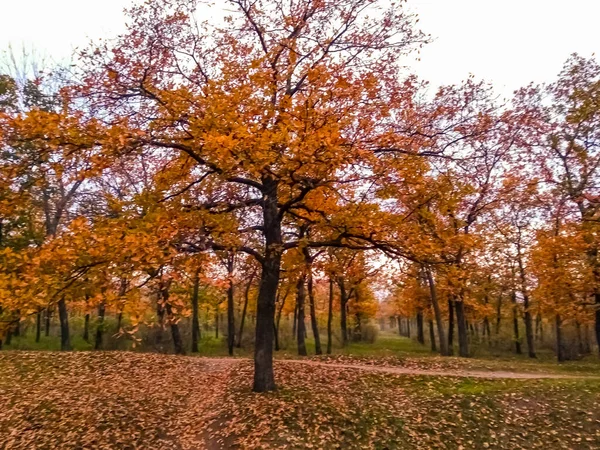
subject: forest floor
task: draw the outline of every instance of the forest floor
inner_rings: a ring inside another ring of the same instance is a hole
[[[266,394],[251,393],[252,363],[246,358],[203,358],[127,352],[43,352],[9,351],[0,353],[0,449],[218,449],[237,448],[260,449],[354,449],[493,448],[600,449],[600,381],[592,363],[577,363],[571,367],[516,360],[510,366],[501,361],[428,357],[353,354],[295,360],[277,360],[275,366],[278,391]]]

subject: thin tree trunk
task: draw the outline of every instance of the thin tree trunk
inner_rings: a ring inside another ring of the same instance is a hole
[[[599,357],[600,355],[600,292],[599,292],[595,294],[596,311],[595,312],[595,330],[596,342],[598,347]]]
[[[103,300],[98,307],[98,314],[96,331],[95,344],[95,350],[101,350],[102,346],[104,327],[105,309],[106,311],[105,303]]]
[[[584,327],[584,343],[585,353],[590,355],[591,351],[590,334],[588,324],[586,323]]]
[[[578,353],[581,355],[585,354],[585,350],[583,337],[582,334],[581,325],[578,320],[575,323],[576,327],[577,337],[577,341]]]
[[[86,312],[84,320],[84,324],[83,339],[87,342],[89,342],[89,330],[90,314]]]
[[[61,339],[61,351],[67,351],[72,350],[70,339],[68,317],[68,315],[65,298],[62,296],[58,303],[59,317],[60,321]]]
[[[496,318],[495,335],[498,336],[500,332],[501,321],[502,315],[501,317],[502,299],[502,294],[498,295],[498,299],[496,307]]]
[[[306,331],[305,328],[305,276],[303,275],[299,277],[297,284],[297,301],[298,313],[297,318],[298,322],[297,327],[297,334],[298,354],[301,356],[307,356],[307,352],[305,340]]]
[[[557,359],[560,363],[566,360],[562,336],[562,321],[561,316],[557,314],[555,318],[556,345]]]
[[[293,340],[297,339],[296,338],[297,333],[298,315],[298,308],[297,297],[295,301],[293,320],[292,335]]]
[[[342,345],[343,347],[347,346],[348,342],[347,323],[347,310],[346,308],[348,300],[347,294],[345,286],[345,282],[341,277],[338,283],[340,290],[340,322],[342,338]]]
[[[513,311],[513,326],[515,345],[515,352],[518,354],[522,354],[520,339],[519,333],[518,316],[516,298],[516,293],[514,292],[512,293]]]
[[[193,282],[192,301],[192,338],[191,353],[198,353],[199,351],[200,332],[199,315],[199,286],[200,282],[199,275],[199,271],[195,271]]]
[[[235,339],[235,329],[234,306],[234,287],[232,278],[233,274],[234,266],[234,260],[232,255],[229,255],[228,263],[229,283],[227,297],[227,330],[228,352],[230,356],[233,356],[234,347]]]
[[[240,327],[239,331],[237,347],[241,349],[242,343],[243,335],[245,320],[247,312],[247,309],[249,301],[249,294],[254,277],[256,273],[253,272],[247,285],[245,290],[244,299],[244,304],[240,322]],[[280,326],[278,321],[277,328]],[[279,314],[281,315],[281,309]]]
[[[327,343],[327,354],[332,354],[332,333],[333,311],[334,289],[334,283],[333,278],[330,277],[329,282],[329,297],[328,310],[327,333],[328,338]]]
[[[406,337],[411,338],[411,332],[410,321],[410,317],[407,317],[406,320]]]
[[[45,311],[45,336],[48,337],[50,333],[51,320],[51,316],[52,312],[50,308],[51,307],[47,307]]]
[[[308,292],[310,305],[311,325],[313,334],[315,341],[315,351],[316,355],[321,355],[322,351],[317,319],[316,315],[316,311],[314,291],[313,280],[312,273],[309,272],[307,282]]]
[[[41,332],[42,324],[41,326],[42,319],[42,315],[41,310],[38,310],[38,311],[36,315],[36,335],[35,342],[39,344],[41,337]]]
[[[448,312],[449,316],[448,325],[448,344],[449,354],[452,355],[454,351],[453,343],[454,327],[454,302],[452,299],[448,299]]]
[[[531,358],[536,358],[535,348],[534,337],[533,323],[531,313],[529,310],[529,301],[527,295],[524,295],[524,305],[525,311],[524,316],[525,326],[526,338],[528,349],[528,356]]]
[[[185,355],[185,351],[178,324],[174,319],[171,305],[167,302],[165,306],[170,326],[174,349],[175,354],[181,355]]]
[[[5,339],[5,345],[11,345],[12,339],[12,330],[10,327],[7,331]]]
[[[458,333],[459,352],[459,356],[464,357],[469,357],[468,336],[466,318],[464,308],[464,302],[460,300],[455,301],[456,313],[456,317]]]
[[[19,337],[21,335],[20,320],[20,310],[16,310],[17,318],[14,329],[14,335],[15,337]]]
[[[215,313],[215,336],[217,340],[219,337],[219,317],[220,319],[219,310],[219,305],[217,305]]]
[[[280,349],[279,337],[280,323],[283,307],[284,309],[285,302],[289,293],[289,283],[288,285],[285,294],[281,300],[281,303],[277,314],[274,333],[275,333],[275,351],[279,351]],[[279,296],[279,290],[278,292],[278,298]],[[279,302],[279,298],[276,303]]]
[[[436,344],[434,326],[433,321],[430,319],[428,323],[429,323],[429,329],[431,348],[432,352],[436,352],[437,351]]]
[[[442,356],[449,356],[449,349],[448,342],[446,339],[442,317],[442,315],[437,296],[437,292],[435,284],[430,268],[425,268],[425,273],[427,277],[430,293],[430,298],[436,322],[438,333],[438,337],[440,345],[440,352]]]
[[[424,329],[423,312],[421,308],[420,307],[417,311],[416,317],[417,331],[417,340],[420,344],[424,345],[425,341],[424,334]]]

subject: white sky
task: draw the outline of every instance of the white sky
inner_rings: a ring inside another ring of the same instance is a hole
[[[434,84],[455,83],[467,77],[470,73],[494,83],[500,93],[507,95],[513,90],[532,81],[539,82],[553,79],[568,56],[574,51],[586,56],[600,52],[600,2],[596,0],[414,0],[408,0],[409,8],[420,16],[420,26],[435,38],[435,42],[425,47],[420,56],[422,61],[409,62],[418,75]],[[124,21],[122,9],[130,4],[130,0],[0,0],[0,51],[11,43],[19,49],[22,45],[32,46],[58,61],[67,58],[75,47],[84,46],[90,38],[110,37],[122,29]]]

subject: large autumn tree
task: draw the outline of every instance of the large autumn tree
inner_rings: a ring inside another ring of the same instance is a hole
[[[374,237],[371,233],[347,232],[352,220],[345,221],[341,227],[330,227],[330,235],[320,241],[301,240],[289,230],[303,223],[327,221],[332,208],[341,214],[339,190],[347,192],[369,176],[377,148],[390,147],[389,126],[413,94],[399,79],[401,57],[428,39],[414,28],[415,18],[404,10],[401,3],[366,0],[331,1],[327,0],[229,0],[224,3],[225,17],[223,23],[214,27],[198,20],[195,1],[152,0],[130,9],[128,31],[112,42],[86,52],[87,70],[79,94],[87,100],[86,111],[123,130],[122,143],[131,151],[153,151],[164,159],[163,179],[177,185],[167,200],[181,205],[178,194],[193,188],[197,194],[186,210],[205,210],[224,218],[225,232],[215,228],[193,246],[246,252],[256,257],[262,267],[257,309],[254,391],[267,391],[275,388],[272,363],[273,324],[282,253],[286,250],[303,246],[345,245],[351,235],[356,247],[362,240],[367,248]]]

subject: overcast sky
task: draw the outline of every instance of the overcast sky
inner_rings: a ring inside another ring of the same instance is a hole
[[[531,81],[541,82],[553,79],[570,53],[577,52],[585,56],[600,52],[600,3],[596,0],[456,0],[408,0],[408,7],[419,15],[422,29],[433,36],[436,41],[423,49],[420,61],[409,62],[417,74],[435,84],[454,83],[466,78],[470,73],[494,83],[500,93],[506,94]],[[122,9],[130,4],[130,0],[0,0],[0,49],[5,49],[11,42],[15,47],[32,46],[57,60],[66,59],[76,46],[84,46],[90,38],[109,37],[122,30],[124,19]]]

